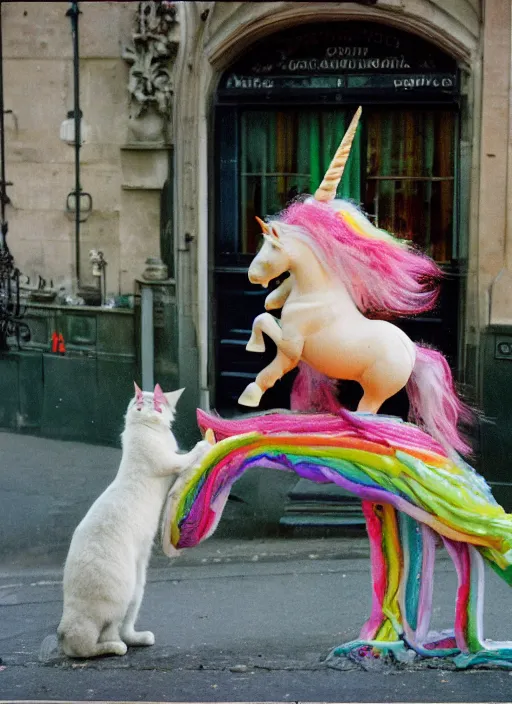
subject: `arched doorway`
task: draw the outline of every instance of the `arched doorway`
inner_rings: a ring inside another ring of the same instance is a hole
[[[244,412],[236,400],[245,386],[275,353],[269,342],[265,356],[250,354],[245,349],[253,318],[262,311],[266,292],[249,284],[246,271],[258,245],[260,234],[253,215],[268,216],[280,211],[297,193],[314,192],[356,106],[364,105],[362,126],[338,194],[358,201],[379,226],[410,239],[436,259],[447,273],[439,306],[432,314],[399,323],[413,338],[438,346],[454,365],[457,359],[462,275],[458,221],[459,155],[459,76],[456,61],[422,39],[384,25],[351,21],[297,27],[257,43],[221,77],[215,100],[216,213],[214,243],[214,321],[215,379],[214,406],[222,413]],[[263,408],[287,407],[292,375],[287,376],[265,395]],[[385,410],[404,414],[403,400],[395,399]]]

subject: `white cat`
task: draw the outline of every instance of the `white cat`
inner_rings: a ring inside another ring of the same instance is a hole
[[[85,658],[108,654],[125,655],[128,646],[154,645],[154,634],[149,631],[136,632],[134,627],[144,592],[147,568],[162,506],[170,487],[180,472],[196,464],[210,447],[207,441],[200,441],[188,454],[178,454],[177,444],[170,428],[176,404],[184,389],[164,394],[158,384],[153,393],[143,392],[135,385],[135,396],[128,406],[122,438],[122,458],[116,478],[92,506],[74,532],[64,570],[63,586],[64,598],[63,615],[57,632],[61,648],[67,656]]]

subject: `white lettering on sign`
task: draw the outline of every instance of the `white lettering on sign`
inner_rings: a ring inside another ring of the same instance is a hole
[[[274,80],[271,78],[264,78],[243,76],[239,76],[235,74],[231,74],[228,79],[226,85],[227,88],[242,89],[270,89],[274,87]]]
[[[292,73],[299,72],[315,71],[319,69],[323,71],[355,71],[372,69],[375,70],[394,70],[409,69],[410,67],[403,55],[399,56],[382,58],[341,58],[307,59],[289,59],[281,62],[280,67],[281,69]]]
[[[393,82],[395,88],[398,88],[406,90],[416,88],[432,87],[437,88],[454,88],[454,79],[449,77],[444,77],[423,75],[419,76],[395,78]]]
[[[325,54],[327,58],[340,57],[367,57],[369,49],[368,47],[357,46],[353,47],[349,46],[332,46],[327,48]]]

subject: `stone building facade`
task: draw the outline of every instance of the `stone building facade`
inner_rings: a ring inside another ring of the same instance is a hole
[[[4,103],[12,113],[6,117],[6,154],[12,204],[9,215],[12,251],[21,270],[32,276],[40,274],[57,285],[73,287],[75,275],[74,221],[65,214],[67,194],[74,189],[74,147],[60,138],[61,125],[73,107],[73,54],[70,21],[66,13],[69,3],[26,3],[8,2],[3,5],[4,57]],[[139,121],[132,109],[128,87],[131,64],[126,59],[136,28],[136,4],[128,2],[79,3],[80,100],[83,117],[83,146],[81,150],[81,186],[92,195],[92,212],[81,228],[83,278],[88,279],[88,249],[100,247],[107,261],[107,290],[112,293],[133,292],[135,278],[143,272],[145,257],[159,254],[159,192],[168,177],[168,159],[164,144],[158,149],[159,134],[152,149],[134,151],[134,132],[129,123]],[[175,24],[168,34],[178,30]]]
[[[244,321],[234,331],[223,324],[244,298],[242,274],[251,253],[249,229],[241,245],[233,229],[244,227],[245,212],[230,219],[230,202],[261,203],[269,181],[257,182],[249,167],[251,148],[243,141],[253,125],[277,125],[300,120],[301,111],[313,106],[331,115],[361,103],[368,118],[358,189],[368,210],[378,201],[375,183],[391,175],[371,170],[371,159],[385,147],[372,147],[372,130],[395,124],[393,137],[401,141],[400,124],[431,130],[432,165],[418,176],[406,170],[393,177],[394,187],[382,186],[380,200],[383,224],[403,222],[393,209],[403,202],[427,203],[415,222],[433,221],[444,207],[449,221],[442,261],[451,266],[449,279],[457,282],[447,297],[434,342],[451,335],[449,355],[453,368],[496,425],[482,423],[482,451],[488,458],[491,481],[508,484],[504,463],[511,448],[505,434],[512,412],[496,402],[497,390],[512,384],[512,271],[511,8],[509,0],[367,0],[359,2],[80,2],[80,75],[84,141],[81,151],[81,185],[92,197],[92,211],[81,227],[82,282],[92,283],[87,251],[101,248],[107,261],[106,288],[113,295],[134,293],[148,257],[161,255],[169,268],[175,313],[169,339],[159,352],[163,369],[168,348],[176,383],[189,389],[186,414],[192,424],[195,405],[235,412],[236,375],[245,380],[252,370],[242,359]],[[73,106],[73,60],[69,21],[64,3],[3,2],[4,101],[6,110],[6,153],[9,188],[9,243],[18,267],[33,280],[39,274],[56,287],[76,285],[74,225],[64,205],[74,182],[74,148],[60,138],[60,126]],[[307,63],[298,48],[310,31],[321,52]],[[265,70],[264,56],[283,46],[282,61]],[[275,169],[277,179],[287,178],[285,152]],[[436,324],[419,322],[414,331],[419,338]],[[375,48],[379,41],[392,47],[386,54]],[[284,390],[270,401],[286,403]],[[403,184],[409,179],[417,184],[409,192]],[[277,81],[268,83],[269,70]]]

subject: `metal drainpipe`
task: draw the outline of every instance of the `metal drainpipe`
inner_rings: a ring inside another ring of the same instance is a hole
[[[81,203],[80,166],[81,130],[81,118],[79,84],[79,28],[78,17],[81,13],[78,7],[78,2],[70,2],[70,7],[66,13],[66,16],[70,17],[72,34],[73,48],[73,73],[74,95],[75,159],[75,268],[78,289],[80,286],[80,207]]]
[[[5,152],[5,133],[4,116],[3,67],[3,52],[2,29],[2,2],[0,2],[0,148],[1,152],[0,171],[0,191],[1,225],[1,247],[6,249],[7,245],[8,224],[6,218],[5,206],[9,201],[6,192],[6,186],[11,184],[6,183]]]

